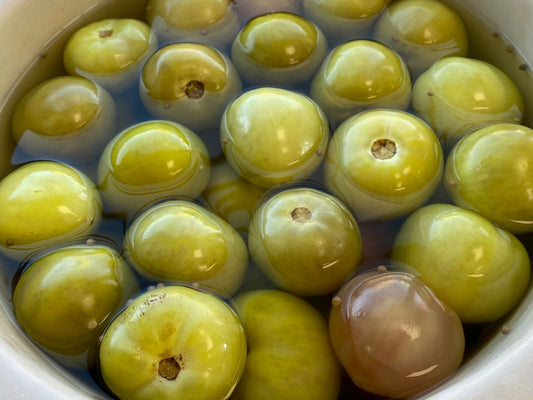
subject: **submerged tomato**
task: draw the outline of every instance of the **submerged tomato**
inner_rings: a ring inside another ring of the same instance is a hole
[[[103,337],[100,349],[100,364],[102,377],[111,391],[122,400],[174,399],[187,400],[218,400],[227,399],[242,375],[246,358],[246,340],[243,328],[237,316],[227,304],[213,295],[182,286],[167,286],[143,294],[132,303],[113,321]]]
[[[439,300],[432,291],[419,280],[410,274],[378,270],[360,275],[345,284],[333,301],[330,315],[329,328],[332,345],[341,362],[355,384],[365,390],[385,396],[396,398],[406,398],[417,394],[446,378],[460,366],[463,356],[465,340],[461,322],[456,313]]]

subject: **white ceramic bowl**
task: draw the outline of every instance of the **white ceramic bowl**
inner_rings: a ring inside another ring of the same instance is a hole
[[[531,376],[533,369],[533,290],[529,290],[528,294],[517,309],[502,323],[511,329],[507,335],[497,332],[490,337],[480,352],[475,355],[448,381],[424,397],[433,400],[452,399],[471,400],[500,400],[505,399],[524,400],[533,398],[533,380]],[[142,12],[134,0],[0,0],[0,37],[4,37],[0,54],[0,96],[2,107],[11,107],[5,100],[22,72],[38,58],[47,43],[73,20],[99,16],[99,12],[93,13],[99,3],[106,2],[106,8],[115,7],[118,15],[125,10],[133,15]],[[14,400],[22,399],[71,400],[99,399],[102,395],[80,381],[74,380],[60,368],[54,366],[21,332],[17,326],[12,312],[8,278],[0,265],[0,398]],[[475,12],[500,34],[500,38],[513,44],[529,64],[533,64],[533,24],[533,0],[462,0],[462,6]],[[12,149],[8,136],[8,118],[0,118],[0,174],[5,174]],[[61,56],[50,51],[43,63],[55,63]],[[533,91],[524,93],[531,117]],[[515,74],[529,74],[529,70],[517,72],[513,70]]]

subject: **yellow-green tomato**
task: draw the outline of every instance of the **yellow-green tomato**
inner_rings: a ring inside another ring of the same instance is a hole
[[[115,103],[107,91],[87,78],[76,76],[60,76],[48,80],[31,89],[16,105],[12,116],[11,125],[13,136],[19,147],[30,156],[38,158],[49,158],[72,162],[84,162],[91,161],[100,154],[107,143],[115,134],[117,122]]]
[[[149,0],[146,10],[146,19],[156,34],[161,44],[181,42],[199,42],[215,46],[222,50],[231,43],[240,28],[240,24],[235,4],[230,0]]]
[[[394,2],[389,5],[377,20],[373,30],[374,38],[390,46],[400,54],[408,66],[413,77],[417,77],[439,59],[448,56],[466,56],[468,52],[468,40],[464,23],[460,17],[453,9],[437,0],[405,0]]]
[[[196,284],[213,289],[225,295],[233,295],[241,285],[248,263],[248,251],[243,239],[229,224],[216,215],[200,205],[189,201],[176,200],[161,203],[147,210],[135,219],[125,234],[124,243],[124,255],[129,264],[145,277],[158,282],[177,283],[183,282]]]
[[[210,171],[209,155],[204,143],[194,132],[182,125],[173,122],[162,121],[146,121],[125,129],[109,142],[100,158],[98,166],[98,183],[107,211],[130,217],[152,202],[170,197],[180,196],[193,199],[199,195],[208,183]]]
[[[412,106],[415,112],[433,126],[441,141],[448,151],[461,138],[469,133],[486,125],[494,123],[521,123],[524,112],[524,105],[522,95],[512,80],[502,71],[493,65],[480,60],[463,57],[445,57],[435,63],[425,72],[418,77],[413,86]]]
[[[461,322],[457,314],[444,303],[425,285],[418,279],[408,273],[377,270],[359,275],[347,282],[333,299],[329,320],[329,330],[332,345],[343,366],[355,384],[366,391],[378,394],[387,398],[410,398],[427,390],[447,378],[459,368],[462,362],[465,345],[465,339]]]
[[[392,0],[303,0],[303,11],[305,16],[316,23],[323,31],[331,44],[335,44],[355,38],[366,37],[368,36],[376,19]]]
[[[392,219],[409,213],[424,204],[433,193],[441,180],[444,164],[442,150],[437,137],[430,127],[416,116],[403,111],[393,110],[368,110],[355,115],[346,120],[335,132],[330,142],[324,166],[325,182],[328,188],[348,204],[359,220],[383,220]]]
[[[151,55],[143,67],[139,85],[140,97],[145,107],[154,117],[178,122],[196,131],[202,129],[217,128],[222,114],[228,102],[239,94],[242,89],[242,82],[231,60],[214,47],[200,43],[173,43],[159,49]]]
[[[463,138],[453,149],[446,161],[444,184],[454,203],[461,207],[476,211],[502,228],[514,234],[533,232],[533,130],[525,126],[514,124],[493,124],[475,131]]]
[[[101,375],[108,388],[121,400],[222,400],[228,398],[240,379],[246,362],[246,339],[242,324],[232,309],[223,301],[212,294],[181,286],[168,286],[147,292],[135,299],[111,324],[104,334],[99,351]]]
[[[212,210],[219,216],[226,221],[244,237],[247,237],[251,216],[264,193],[265,189],[255,185],[244,179],[224,160],[212,165],[209,183],[201,195]]]
[[[327,119],[314,101],[302,94],[279,88],[263,87],[245,92],[228,105],[223,115],[220,127],[220,133],[223,152],[231,166],[242,176],[254,184],[267,188],[275,185],[309,177],[321,165],[329,139],[329,129]]]
[[[286,87],[303,83],[311,79],[321,64],[327,52],[327,45],[325,37],[315,24],[301,16],[292,13],[278,12],[263,15],[252,19],[243,27],[233,42],[231,53],[232,60],[244,81],[252,85],[282,85]]]
[[[157,40],[155,34],[145,22],[129,18],[111,18],[93,22],[84,26],[72,34],[67,43],[63,55],[64,64],[68,73],[72,75],[81,75],[95,81],[108,90],[115,92],[120,91],[135,84],[141,67],[145,60],[157,47]]]
[[[55,250],[34,261],[23,273],[15,288],[13,296],[13,306],[18,323],[31,338],[45,349],[64,355],[72,356],[81,354],[97,345],[97,340],[115,313],[133,293],[136,288],[136,280],[132,271],[116,251],[106,246],[98,245],[75,245]]]
[[[530,262],[528,254],[522,243],[511,234],[495,226],[487,219],[472,211],[463,209],[449,204],[433,204],[421,208],[409,216],[399,231],[392,249],[392,259],[403,263],[413,268],[418,277],[445,303],[457,313],[464,323],[480,323],[494,321],[508,313],[518,302],[528,286],[530,275]]]
[[[334,354],[329,341],[328,328],[326,321],[320,313],[303,299],[285,292],[276,290],[259,290],[239,294],[235,299],[238,309],[238,313],[243,323],[248,343],[248,355],[244,373],[232,397],[233,400],[293,400],[297,399],[316,400],[337,400],[341,379],[340,366]]]
[[[96,186],[85,174],[70,166],[52,161],[35,161],[19,167],[0,181],[0,251],[5,255],[16,260],[21,260],[31,254],[59,244],[78,239],[93,233],[98,229],[102,215],[102,202]]]
[[[379,42],[367,40],[353,40],[335,47],[325,59],[312,81],[310,92],[311,96],[324,111],[330,123],[336,126],[361,109],[372,108],[384,108],[405,109],[409,106],[411,99],[411,81],[409,72],[405,63],[395,51]]]
[[[347,278],[357,269],[362,257],[362,243],[358,226],[351,212],[342,202],[333,196],[315,189],[307,188],[295,188],[281,191],[264,201],[253,215],[249,230],[248,244],[251,258],[275,284],[284,290],[300,296],[312,296],[329,294],[339,289]]]

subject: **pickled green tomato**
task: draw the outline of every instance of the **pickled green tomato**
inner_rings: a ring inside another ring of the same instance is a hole
[[[362,257],[362,243],[358,226],[352,214],[344,204],[333,196],[317,190],[308,188],[297,188],[284,190],[274,195],[262,203],[254,214],[250,225],[248,243],[251,258],[275,284],[284,290],[300,296],[326,295],[339,289],[347,278],[357,269]]]
[[[396,52],[381,43],[367,40],[355,40],[344,43],[333,49],[324,61],[311,83],[311,96],[324,111],[330,123],[336,126],[356,112],[366,108],[383,108],[406,109],[411,101],[411,82],[409,72],[404,62]]]
[[[326,36],[330,45],[336,45],[348,40],[368,36],[376,19],[392,0],[303,0],[303,12],[305,16],[316,23]]]
[[[527,289],[530,276],[530,261],[527,251],[522,243],[511,234],[497,227],[485,218],[474,212],[460,208],[450,204],[432,204],[421,208],[410,215],[401,228],[394,243],[392,251],[392,259],[403,263],[413,268],[414,272],[444,302],[454,310],[464,323],[480,323],[494,321],[504,316],[514,308]]]
[[[327,45],[324,35],[312,22],[296,14],[277,12],[256,17],[249,21],[238,34],[233,42],[231,53],[232,60],[244,81],[252,85],[283,85],[287,86],[298,85],[311,79],[325,57],[327,50]]]
[[[238,74],[231,61],[224,55],[213,47],[198,43],[174,43],[161,48],[149,57],[143,68],[140,78],[140,85],[139,89],[142,102],[148,111],[156,118],[165,119],[181,123],[195,131],[203,129],[217,128],[222,114],[228,102],[240,93],[242,89],[242,83]]]
[[[395,110],[368,110],[353,116],[340,125],[332,137],[326,156],[324,168],[324,177],[327,188],[347,203],[360,221],[369,220],[388,220],[410,213],[425,203],[433,193],[440,182],[443,172],[444,160],[441,147],[437,137],[430,127],[417,117],[407,112]]]
[[[412,106],[415,112],[433,126],[441,141],[448,151],[462,137],[483,126],[494,123],[521,123],[524,112],[524,105],[522,95],[512,80],[502,71],[493,65],[483,61],[462,57],[447,57],[438,61],[415,81],[413,88]]]
[[[202,198],[216,214],[226,221],[244,237],[247,237],[251,217],[258,203],[265,192],[264,188],[254,185],[240,176],[226,161],[220,161],[213,164],[211,168],[210,180],[206,188],[201,194]]]
[[[222,50],[231,43],[240,28],[240,24],[235,5],[231,0],[149,0],[146,9],[146,18],[161,43],[166,44],[180,42],[199,42],[214,46]]]
[[[142,21],[128,18],[115,18],[96,21],[84,26],[72,34],[67,43],[63,55],[64,64],[68,74],[86,76],[112,92],[121,91],[135,83],[141,67],[145,60],[157,47],[157,39],[148,25]]]
[[[81,354],[88,350],[97,346],[97,340],[115,313],[136,290],[136,280],[130,268],[115,250],[106,246],[98,245],[74,245],[53,251],[37,259],[23,273],[15,288],[13,296],[13,306],[18,323],[31,338],[45,349],[64,355],[72,356]]]
[[[21,166],[0,180],[0,252],[7,256],[16,260],[21,260],[33,253],[90,235],[98,229],[102,214],[102,205],[100,196],[94,184],[85,174],[70,166],[52,161],[36,161]]]
[[[467,56],[468,50],[468,40],[464,23],[457,13],[451,8],[437,0],[408,0],[395,2],[388,6],[378,19],[373,29],[374,38],[386,44],[397,51],[410,69],[413,79],[429,68],[435,61],[448,56]]]
[[[230,103],[224,112],[220,126],[220,133],[223,152],[231,166],[242,176],[254,184],[267,188],[279,184],[309,177],[321,165],[329,138],[329,128],[326,118],[318,106],[309,98],[301,94],[283,89],[265,87],[247,91]]]
[[[514,124],[494,124],[480,129],[469,134],[454,147],[447,159],[444,180],[445,187],[456,205],[475,211],[511,233],[518,234],[533,232],[533,130],[525,126]]]
[[[239,294],[235,299],[239,316],[243,324],[248,343],[248,355],[244,373],[232,397],[233,400],[293,400],[297,399],[316,400],[337,400],[341,381],[341,369],[330,345],[327,324],[321,313],[304,300],[294,295],[278,290],[258,290]]]
[[[261,15],[276,12],[290,12],[294,14],[301,14],[301,0],[248,0],[243,2],[239,2],[236,7],[242,25],[246,24],[251,18]]]
[[[461,322],[456,313],[445,304],[426,286],[418,279],[408,273],[384,271],[367,272],[357,276],[345,284],[336,297],[333,298],[329,321],[329,329],[331,342],[337,356],[354,383],[362,389],[389,398],[409,398],[430,388],[448,377],[460,367],[464,355],[465,340]]]
[[[174,400],[219,400],[228,398],[242,375],[246,359],[246,339],[242,325],[235,313],[225,302],[211,294],[180,286],[168,286],[144,293],[132,302],[110,325],[104,334],[99,350],[101,374],[108,388],[121,400]]]
[[[224,295],[232,295],[237,291],[243,280],[248,263],[248,251],[243,239],[227,222],[198,204],[187,201],[175,200],[161,203],[147,210],[135,219],[126,232],[124,239],[124,256],[129,263],[138,273],[151,280],[159,282],[196,284],[213,289]]]
[[[146,121],[128,128],[117,135],[106,147],[99,161],[98,168],[98,184],[103,198],[106,211],[130,217],[152,202],[171,197],[181,196],[193,199],[203,191],[209,181],[210,165],[208,153],[203,141],[193,132],[182,125],[168,121]]]
[[[114,136],[117,122],[115,104],[108,92],[98,85],[83,77],[60,76],[48,80],[38,85],[25,94],[15,107],[12,117],[11,124],[12,134],[19,147],[28,155],[39,158],[50,158],[72,162],[85,162],[90,161],[99,155],[109,140]]]

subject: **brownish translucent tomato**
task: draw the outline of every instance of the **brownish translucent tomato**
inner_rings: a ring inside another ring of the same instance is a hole
[[[409,274],[401,272],[379,271],[362,274],[345,284],[333,301],[329,324],[332,345],[342,364],[356,385],[367,391],[394,398],[407,398],[428,389],[453,373],[461,364],[464,351],[464,335],[461,323],[457,315],[434,295],[420,280]]]

